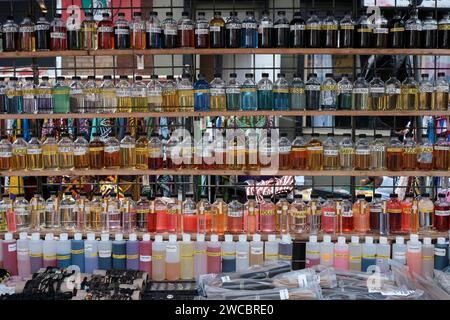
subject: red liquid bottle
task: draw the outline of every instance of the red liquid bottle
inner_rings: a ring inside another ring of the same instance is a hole
[[[186,199],[183,204],[182,212],[183,218],[183,232],[186,233],[196,233],[197,229],[197,219],[196,215],[197,211],[196,205],[192,198],[193,198],[192,194],[190,195],[186,195]]]
[[[152,170],[158,170],[163,168],[164,166],[163,155],[162,149],[163,151],[162,143],[158,135],[158,134],[153,133],[151,137],[148,144],[149,149],[148,160],[148,168]]]
[[[150,208],[148,217],[147,222],[147,228],[148,232],[156,232],[156,223],[155,204],[155,196],[151,195],[148,195],[149,205]]]
[[[209,48],[209,22],[205,17],[205,13],[203,12],[198,12],[198,17],[195,24],[195,47],[198,48]]]
[[[98,49],[113,49],[114,47],[114,25],[108,13],[104,13],[102,14],[103,20],[98,23],[97,34],[98,32]]]
[[[187,12],[182,12],[182,17],[178,22],[178,47],[183,48],[194,48],[195,46],[194,35],[194,25],[193,21],[189,18],[189,13]]]
[[[450,203],[447,202],[445,194],[440,193],[439,195],[438,193],[438,199],[435,204],[434,211],[434,220],[433,218],[434,223],[434,227],[437,231],[441,232],[445,232],[448,231],[449,227],[450,204]]]
[[[51,24],[50,34],[51,42],[50,40],[51,50],[56,51],[66,50],[67,48],[67,32],[66,25],[62,19],[62,18],[61,14],[56,14],[54,19]]]
[[[414,197],[414,193],[408,193],[407,195],[406,193],[406,198],[402,201],[401,205],[402,209],[402,216],[401,221],[402,225],[401,229],[403,233],[410,233],[411,231],[412,215],[412,209]]]
[[[353,213],[352,209],[353,205],[351,201],[349,199],[349,195],[343,195],[342,200],[339,204],[340,208],[339,207],[340,216],[339,214],[340,222],[340,232],[346,233],[347,232],[352,232],[354,228],[353,219]]]
[[[337,228],[337,218],[336,203],[333,199],[333,195],[328,195],[326,200],[322,207],[322,232],[329,233],[335,233],[335,232]]]
[[[155,205],[156,225],[156,232],[162,233],[167,231],[167,205],[162,200],[162,194],[158,193],[156,198],[155,201]]]
[[[402,232],[402,207],[397,194],[390,194],[390,199],[388,200],[386,205],[388,218],[389,232],[392,234],[398,234]]]
[[[177,231],[181,232],[181,229],[177,230],[177,224],[178,212],[179,204],[177,198],[177,194],[172,193],[174,194],[171,194],[171,201],[172,202],[167,205],[167,232],[177,232]]]
[[[373,232],[380,232],[380,226],[381,216],[383,213],[383,206],[382,195],[380,194],[375,194],[373,199],[374,200],[370,202],[370,231]]]

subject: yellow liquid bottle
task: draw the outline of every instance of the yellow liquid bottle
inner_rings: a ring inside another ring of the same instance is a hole
[[[190,280],[194,278],[194,246],[190,238],[190,234],[183,234],[183,240],[180,244],[180,280]]]
[[[67,133],[64,133],[60,141],[58,143],[58,156],[59,168],[62,169],[72,169],[74,166],[74,145],[72,141]]]
[[[213,111],[221,111],[226,110],[226,95],[225,86],[226,86],[225,82],[221,79],[221,75],[219,74],[214,74],[214,79],[211,81],[210,86],[210,110]]]
[[[137,76],[135,77],[135,81],[133,84],[131,88],[132,96],[132,104],[133,112],[144,112],[148,110],[147,90],[147,86],[142,82],[142,76]]]
[[[27,149],[27,166],[29,170],[41,170],[44,168],[43,163],[43,153],[42,146],[38,138],[36,137],[31,137],[30,141],[28,142]]]
[[[402,109],[405,110],[418,110],[419,108],[419,84],[411,77],[407,77],[403,82],[401,88],[401,93]]]
[[[131,112],[132,110],[132,106],[131,87],[128,81],[128,77],[126,75],[122,75],[121,77],[120,75],[120,80],[116,87],[117,108],[118,112]]]
[[[146,135],[140,135],[136,142],[136,169],[140,169],[144,170],[148,169],[148,140]]]
[[[167,77],[167,81],[163,88],[162,93],[162,107],[163,111],[167,111],[172,112],[176,111],[179,107],[179,100],[178,98],[176,84],[175,84],[173,76],[169,75]]]
[[[179,110],[176,111],[194,111],[194,95],[193,86],[190,80],[190,74],[183,74],[182,79],[182,80],[178,85],[177,87],[179,103]]]
[[[56,169],[59,167],[58,160],[58,146],[54,136],[48,134],[47,138],[42,145],[43,162],[44,168],[45,169]]]
[[[126,133],[124,137],[120,142],[120,163],[122,168],[135,168],[136,164],[136,147],[135,138],[131,137],[130,133]]]

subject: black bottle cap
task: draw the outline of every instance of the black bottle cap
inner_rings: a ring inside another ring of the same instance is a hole
[[[398,198],[398,194],[394,193],[391,193],[390,196],[390,198]]]
[[[334,133],[327,133],[327,136],[330,137],[334,137]]]
[[[14,20],[14,17],[10,15],[8,17],[7,15],[7,20]]]
[[[429,75],[427,74],[421,74],[421,77],[427,79],[429,78]]]
[[[445,77],[445,73],[443,72],[439,72],[438,75],[438,77]]]
[[[428,193],[423,193],[422,192],[421,197],[430,197],[430,194]]]
[[[256,196],[254,195],[250,195],[246,198],[248,198],[248,200],[255,200],[256,198]]]
[[[281,77],[285,77],[285,74],[283,73],[278,73],[277,76],[279,79]]]
[[[406,194],[406,197],[411,197],[409,198],[414,197],[414,193],[412,192],[410,192]]]
[[[293,76],[293,78],[300,78],[301,77],[299,73],[294,73]]]
[[[112,76],[110,75],[104,75],[103,78],[103,80],[112,80]]]
[[[41,79],[45,81],[48,81],[49,79],[49,77],[47,76],[43,76]]]
[[[103,18],[107,17],[108,18],[110,16],[109,13],[102,13],[102,17],[105,17]]]
[[[237,16],[237,12],[233,12],[231,11],[229,15],[232,16],[236,17]]]
[[[382,194],[376,193],[374,194],[374,198],[382,198]]]
[[[254,15],[254,11],[246,11],[246,15]]]
[[[262,77],[269,77],[269,74],[267,73],[262,73]]]
[[[309,73],[308,76],[308,78],[317,77],[317,74],[315,73]]]
[[[119,12],[118,15],[120,17],[125,17],[125,13],[123,12]]]
[[[246,73],[245,76],[245,78],[253,78],[254,75],[251,73]]]
[[[149,15],[154,16],[158,16],[158,12],[154,11],[153,11],[149,13],[151,14]]]
[[[87,79],[90,80],[95,80],[95,76],[88,76]]]
[[[61,81],[65,80],[65,77],[63,76],[58,76],[57,78],[56,76],[56,80]]]
[[[152,75],[151,74],[150,79],[155,80],[159,79],[159,76],[157,75]]]
[[[205,12],[198,12],[198,16],[205,16]]]
[[[221,74],[219,73],[214,73],[213,77],[214,75],[214,78],[220,78],[221,76]]]
[[[439,193],[438,196],[438,198],[446,198],[446,194],[442,193]]]
[[[198,79],[205,78],[204,74],[200,73],[199,73],[197,77]]]
[[[276,14],[281,15],[285,15],[286,13],[286,11],[278,11],[278,13]]]
[[[302,16],[301,12],[294,12],[294,17],[301,17]]]
[[[18,77],[10,77],[9,80],[12,81],[18,81]]]
[[[140,12],[135,12],[134,11],[133,16],[140,16],[143,14]]]
[[[215,11],[214,14],[216,16],[220,16],[221,14],[221,12],[219,11]]]
[[[372,202],[372,197],[371,196],[367,196],[366,198],[365,196],[365,200],[368,202]]]
[[[331,73],[326,73],[325,77],[326,76],[328,78],[333,78],[333,74]]]
[[[151,201],[155,200],[155,196],[149,193],[147,195],[147,199]]]
[[[318,199],[319,197],[319,195],[317,194],[311,194],[310,197],[312,199]]]
[[[357,199],[365,199],[365,195],[363,194],[358,194],[357,197]]]
[[[191,77],[192,76],[188,73],[184,73],[182,76],[182,79],[190,79]]]
[[[294,196],[295,199],[302,199],[303,197],[301,193],[295,193]]]
[[[344,78],[344,77],[347,78],[350,76],[347,74],[342,74],[341,77]]]
[[[365,138],[368,136],[365,134],[359,134],[358,137],[361,138]]]
[[[281,135],[279,136],[283,137],[287,137],[287,133],[281,133]]]
[[[56,15],[55,13],[55,18],[61,18],[62,16],[62,14],[57,13]]]
[[[28,81],[33,81],[34,79],[34,77],[25,77],[25,80]]]
[[[79,76],[72,76],[72,80],[81,80],[81,77]]]
[[[320,136],[319,133],[312,133],[311,136],[314,137],[319,137]]]
[[[138,81],[142,81],[143,77],[142,79],[142,76],[135,76],[135,80]]]
[[[173,80],[174,78],[174,76],[172,75],[167,75],[166,78],[168,80]]]
[[[237,76],[237,74],[235,73],[230,73],[229,77],[232,78],[236,78]]]
[[[121,80],[128,80],[128,76],[126,75],[120,75],[119,78]]]
[[[374,137],[375,139],[379,139],[382,138],[382,134],[375,134]]]
[[[184,11],[183,13],[182,11],[182,17],[189,17],[189,12]]]
[[[169,17],[173,16],[173,12],[166,12],[166,16]]]
[[[264,197],[262,198],[266,199],[270,199],[271,197],[271,195],[266,194],[262,196]]]

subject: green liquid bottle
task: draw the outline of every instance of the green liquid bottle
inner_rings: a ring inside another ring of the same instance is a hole
[[[54,113],[69,113],[70,111],[70,88],[65,82],[65,77],[57,77],[57,81],[52,90],[53,94],[54,109]]]

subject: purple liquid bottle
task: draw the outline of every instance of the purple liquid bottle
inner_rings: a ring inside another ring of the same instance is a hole
[[[126,251],[127,255],[126,262],[126,269],[129,270],[139,270],[139,242],[137,241],[137,237],[135,233],[131,233],[133,234],[129,234],[129,239],[126,243]]]

